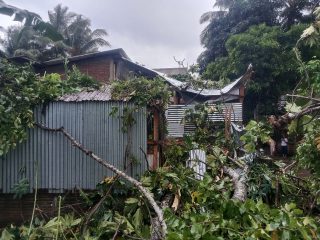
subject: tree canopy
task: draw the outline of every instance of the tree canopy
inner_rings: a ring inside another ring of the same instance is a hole
[[[299,23],[307,23],[313,20],[312,13],[320,2],[316,0],[292,0],[288,1],[272,0],[263,0],[259,1],[253,0],[240,0],[236,1],[224,0],[216,1],[214,5],[214,10],[203,14],[200,20],[201,23],[208,23],[201,35],[201,43],[206,50],[199,56],[198,61],[200,67],[203,72],[208,64],[218,58],[227,55],[225,44],[228,38],[232,35],[241,33],[247,31],[249,27],[254,25],[265,24],[268,26],[280,26],[284,29],[288,29],[293,25]]]
[[[202,16],[202,21],[207,20],[208,24],[201,36],[201,42],[206,49],[199,57],[199,64],[203,79],[209,79],[218,81],[222,79],[234,79],[243,73],[249,64],[253,65],[255,73],[252,81],[249,86],[245,101],[245,107],[248,117],[277,113],[277,103],[281,94],[293,89],[301,77],[298,66],[298,62],[296,58],[293,50],[302,33],[306,26],[304,24],[312,22],[314,18],[313,11],[319,5],[319,1],[307,0],[285,1],[272,1],[268,0],[258,1],[249,0],[247,1],[242,0],[238,1],[217,1],[214,6],[216,10],[212,12],[206,13]],[[315,46],[302,47],[301,52],[303,60],[307,61],[314,57],[319,55],[319,47]]]

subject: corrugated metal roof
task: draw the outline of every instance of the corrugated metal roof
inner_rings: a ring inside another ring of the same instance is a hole
[[[184,91],[196,94],[198,94],[201,96],[220,96],[226,94],[228,94],[237,84],[243,80],[244,80],[246,75],[244,75],[234,81],[223,88],[221,89],[196,89],[189,87],[185,88],[186,86],[186,84],[182,82],[172,78],[166,77],[166,76],[162,74],[158,74],[161,76],[170,84],[178,88],[183,88]]]
[[[57,101],[69,102],[73,102],[92,101],[110,101],[111,99],[111,89],[110,85],[104,85],[100,90],[90,91],[82,91],[77,93],[67,94],[62,96],[57,99]]]
[[[251,76],[252,70],[252,65],[250,64],[245,74],[223,88],[221,89],[195,89],[186,85],[186,83],[177,80],[166,76],[166,75],[156,71],[153,72],[157,73],[160,76],[164,78],[168,83],[175,87],[182,89],[186,92],[197,94],[201,96],[207,97],[212,96],[219,96],[227,94],[235,88],[240,82],[249,80]]]
[[[251,64],[249,65],[246,73],[242,76],[237,79],[223,88],[221,89],[195,89],[187,85],[187,83],[183,82],[167,76],[167,75],[156,70],[152,69],[139,65],[127,59],[122,59],[128,62],[138,66],[140,68],[153,73],[157,76],[158,76],[162,77],[165,81],[171,85],[184,91],[206,97],[213,96],[220,96],[226,94],[227,94],[237,86],[240,82],[248,80],[248,78],[250,78],[252,71],[252,66]]]
[[[220,96],[225,95],[229,93],[243,80],[247,80],[250,75],[251,68],[249,67],[247,73],[242,76],[222,89],[205,89],[197,90],[187,86],[186,83],[177,80],[172,78],[168,77],[161,73],[144,67],[139,65],[142,68],[152,72],[157,75],[162,77],[167,83],[178,88],[183,89],[183,91],[195,94],[199,94],[201,96]],[[84,91],[76,93],[70,94],[65,95],[58,98],[57,101],[71,102],[92,101],[108,101],[112,100],[111,95],[111,90],[110,85],[104,85],[100,90],[90,91]],[[129,59],[125,61],[131,62]]]
[[[182,91],[194,94],[205,97],[226,95],[236,87],[239,83],[243,81],[247,81],[250,77],[252,72],[252,65],[250,64],[246,73],[228,85],[221,89],[196,89],[188,85],[184,82],[168,77],[167,75],[140,65],[130,60],[122,48],[117,49],[101,52],[86,54],[72,57],[67,60],[71,61],[75,61],[88,58],[115,54],[120,56],[120,59],[135,66],[145,73],[153,76],[159,76],[163,78],[166,82]],[[109,88],[105,90],[99,91],[84,92],[62,96],[59,100],[68,102],[75,101],[107,101],[111,100],[111,93]],[[53,65],[62,63],[65,60],[61,59],[55,59],[48,61],[44,62],[43,64],[48,65]]]
[[[188,69],[185,67],[180,67],[176,68],[160,68],[152,69],[158,72],[160,72],[169,76],[174,75],[180,75],[178,74],[184,75],[188,73]]]

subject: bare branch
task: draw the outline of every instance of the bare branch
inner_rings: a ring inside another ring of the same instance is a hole
[[[72,142],[73,146],[76,147],[94,160],[106,168],[112,171],[132,184],[143,194],[150,204],[154,210],[157,216],[161,228],[160,230],[161,234],[161,238],[164,239],[167,233],[167,228],[166,224],[164,220],[163,213],[162,209],[158,206],[152,195],[149,191],[149,190],[144,187],[143,187],[142,183],[131,177],[126,174],[118,169],[114,166],[103,159],[94,154],[93,152],[82,145],[62,127],[58,128],[49,128],[38,123],[33,124],[41,129],[54,132],[61,132],[68,140]]]
[[[320,99],[309,97],[304,96],[300,95],[289,94],[285,94],[287,95],[285,96],[294,97],[310,100],[313,101],[320,102]]]

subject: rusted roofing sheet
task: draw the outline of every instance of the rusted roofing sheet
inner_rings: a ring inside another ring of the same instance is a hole
[[[100,90],[90,91],[82,91],[77,93],[67,94],[62,96],[57,99],[57,101],[69,102],[73,102],[92,101],[110,101],[111,99],[111,91],[110,86],[104,85]]]

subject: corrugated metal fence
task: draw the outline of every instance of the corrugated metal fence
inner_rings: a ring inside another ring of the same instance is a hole
[[[182,137],[186,134],[191,134],[195,128],[193,124],[183,122],[184,117],[185,119],[185,114],[186,110],[195,108],[195,105],[169,105],[169,106],[166,112],[167,121],[168,125],[167,128],[169,137]],[[230,120],[233,122],[242,122],[242,103],[226,103],[219,106],[220,111],[216,111],[208,116],[211,121],[223,122],[228,111],[230,111]],[[209,104],[209,106],[218,107],[217,105],[213,104]]]
[[[6,155],[0,158],[0,192],[9,193],[14,185],[22,178],[28,178],[30,185],[30,192],[32,192],[35,186],[35,172],[38,168],[38,189],[46,189],[50,192],[60,192],[77,188],[86,189],[95,189],[97,183],[104,179],[105,176],[111,176],[114,174],[91,159],[70,143],[61,133],[47,131],[37,128],[28,130],[28,139],[20,144]],[[128,103],[114,102],[99,102],[90,101],[86,102],[52,102],[44,108],[39,108],[35,110],[35,117],[36,121],[50,128],[58,128],[62,126],[78,141],[96,154],[114,165],[120,169],[124,169],[124,159],[128,136],[122,130],[123,125],[121,117],[125,107],[133,107],[133,105]],[[138,161],[134,163],[132,168],[127,171],[130,175],[135,176],[139,175],[145,171],[147,167],[143,151],[147,153],[147,141],[146,110],[144,109],[135,113],[136,123],[132,129],[132,153]],[[108,116],[114,107],[118,108],[117,116]]]

